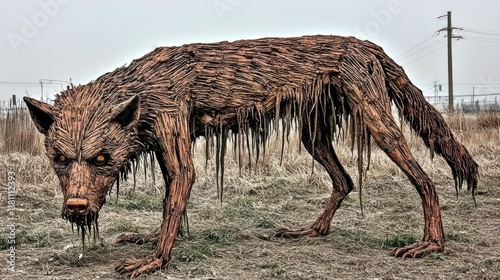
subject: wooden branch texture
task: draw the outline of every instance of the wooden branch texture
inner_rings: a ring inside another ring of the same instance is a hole
[[[364,149],[367,136],[363,115],[367,113],[364,102],[374,103],[383,111],[387,111],[391,101],[395,103],[401,114],[422,138],[431,151],[442,155],[450,165],[458,188],[465,180],[472,189],[477,185],[477,166],[465,148],[456,141],[441,115],[427,103],[422,94],[408,79],[402,68],[386,55],[380,47],[368,41],[361,41],[352,37],[328,36],[317,35],[292,38],[269,38],[205,44],[190,44],[178,47],[161,47],[127,65],[99,77],[96,81],[67,90],[57,97],[54,108],[72,108],[72,116],[58,115],[62,119],[68,119],[78,132],[76,117],[81,115],[83,119],[96,119],[110,114],[110,106],[138,94],[141,99],[141,113],[138,132],[143,142],[141,152],[158,146],[152,127],[160,113],[178,114],[179,102],[187,102],[190,107],[190,131],[193,139],[203,135],[207,139],[208,157],[211,151],[219,155],[218,167],[223,169],[223,155],[225,151],[225,138],[232,134],[238,134],[236,148],[255,155],[258,161],[260,152],[264,151],[267,138],[272,130],[281,126],[287,136],[292,127],[300,129],[305,125],[313,125],[318,117],[328,124],[333,133],[346,124],[352,138],[358,138],[358,149]],[[375,95],[367,94],[357,98],[348,88],[374,77],[381,83],[374,88],[365,88],[365,92],[374,91]],[[311,132],[314,138],[314,128]]]

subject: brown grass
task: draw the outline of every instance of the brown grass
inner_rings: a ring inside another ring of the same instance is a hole
[[[485,129],[489,128],[498,129],[500,126],[500,112],[491,110],[491,111],[482,112],[477,115],[478,120],[478,124],[481,128],[485,128]]]
[[[139,279],[297,279],[496,279],[500,277],[500,243],[497,232],[500,227],[498,209],[500,198],[500,155],[498,113],[476,116],[458,115],[448,119],[456,136],[469,150],[480,166],[481,177],[477,195],[478,209],[474,207],[471,196],[462,192],[456,197],[449,167],[440,157],[430,160],[428,151],[417,137],[404,128],[413,153],[437,185],[447,241],[445,252],[420,259],[400,260],[389,255],[391,248],[412,242],[421,238],[423,226],[422,211],[418,195],[404,175],[378,148],[373,148],[371,167],[366,175],[363,198],[365,216],[361,218],[357,189],[349,195],[334,218],[330,235],[321,238],[300,240],[284,240],[271,238],[275,228],[296,227],[310,225],[320,213],[331,189],[329,177],[317,163],[311,175],[311,158],[304,149],[298,154],[298,140],[293,136],[285,152],[283,166],[279,165],[280,141],[271,142],[266,154],[255,172],[244,171],[240,177],[238,167],[231,154],[227,155],[224,199],[222,205],[217,199],[215,183],[215,165],[212,161],[205,170],[203,142],[195,146],[197,178],[188,207],[191,236],[176,241],[171,267]],[[112,279],[117,277],[112,267],[123,259],[129,257],[143,258],[152,252],[153,244],[115,246],[111,242],[120,232],[129,231],[146,233],[155,230],[161,222],[162,181],[157,167],[155,186],[150,175],[138,174],[135,192],[132,181],[121,187],[119,199],[114,192],[100,213],[101,240],[92,242],[82,258],[80,240],[60,217],[62,199],[56,179],[44,155],[32,156],[25,153],[4,153],[0,158],[1,181],[5,187],[7,169],[16,173],[18,191],[16,199],[16,239],[17,273],[2,272],[1,279],[97,279]],[[347,145],[341,143],[336,146],[339,158],[356,182],[357,178],[356,153],[352,154]],[[7,227],[3,221],[0,230],[0,247],[2,254],[6,255]],[[0,200],[1,205],[7,205],[7,198],[2,190]],[[1,210],[0,220],[4,221],[7,212]],[[29,148],[25,151],[34,151],[39,148]]]
[[[40,133],[36,130],[34,125],[28,113],[26,108],[20,108],[14,107],[8,110],[6,114],[0,115],[0,154],[9,154],[19,152],[27,153],[33,155],[37,155],[43,153],[43,138]]]

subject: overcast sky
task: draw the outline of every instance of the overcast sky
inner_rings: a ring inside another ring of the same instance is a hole
[[[269,37],[281,37],[322,34],[349,35],[370,40],[382,46],[388,54],[404,67],[411,80],[428,95],[434,95],[433,84],[435,80],[443,86],[442,96],[447,95],[447,54],[445,32],[435,33],[446,26],[447,20],[437,18],[451,11],[453,26],[464,30],[454,30],[454,34],[465,39],[453,40],[453,54],[455,94],[471,94],[474,86],[476,94],[488,94],[500,92],[500,2],[493,0],[474,1],[458,0],[439,1],[381,0],[330,1],[322,0],[295,1],[235,0],[143,1],[109,0],[105,1],[51,0],[0,0],[0,100],[8,100],[12,94],[40,97],[42,80],[45,95],[54,96],[69,79],[75,84],[84,84],[135,59],[160,46],[175,46],[189,43]]]

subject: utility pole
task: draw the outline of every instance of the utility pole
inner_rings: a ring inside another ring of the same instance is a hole
[[[438,32],[446,30],[447,32],[448,57],[448,91],[449,109],[449,113],[452,114],[454,113],[453,94],[453,79],[452,56],[452,38],[460,39],[464,37],[460,36],[456,36],[452,34],[452,29],[457,29],[461,30],[463,28],[460,28],[452,27],[451,20],[451,11],[447,11],[447,15],[439,16],[438,19],[445,17],[447,17],[447,27],[442,29],[438,30]]]
[[[473,85],[472,98],[472,103],[474,103],[475,88]]]
[[[451,15],[451,11],[447,11],[447,35],[448,57],[448,89],[449,113],[452,114],[454,113],[453,86],[453,81],[452,54],[452,36]]]
[[[439,93],[442,89],[442,85],[438,84],[437,78],[436,76],[434,83],[434,105],[437,106],[438,102],[438,97]]]
[[[49,84],[60,84],[62,85],[64,83],[70,85],[71,85],[71,79],[70,77],[70,81],[59,80],[49,79],[39,79],[39,81],[41,88],[41,101],[44,101],[43,82],[45,82]],[[47,101],[48,99],[48,94],[47,96]]]
[[[41,88],[41,101],[45,100],[44,99],[43,94],[43,84],[42,80],[39,80],[39,81]]]

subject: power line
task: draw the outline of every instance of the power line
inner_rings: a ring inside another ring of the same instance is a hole
[[[496,93],[492,93],[478,94],[469,94],[455,95],[454,98],[472,97],[479,97],[496,96],[500,96],[500,92]],[[425,98],[436,98],[435,96],[424,95]],[[437,98],[446,98],[449,96],[438,96]]]
[[[492,96],[499,96],[500,94],[500,92],[496,93],[492,93],[480,94],[476,94],[460,95],[456,95],[455,98],[462,97],[469,97],[473,96],[477,97]]]
[[[35,82],[37,83],[31,82],[16,82],[0,81],[0,86],[25,86],[30,87],[34,86],[38,87],[40,86],[40,82]],[[57,82],[46,84],[43,85],[50,86],[61,86],[67,84],[67,82],[65,83],[64,84],[62,80],[61,82]]]
[[[466,86],[466,85],[470,86],[474,86],[489,85],[499,85],[500,87],[500,82],[490,82],[488,83],[455,83],[454,85]],[[447,85],[445,82],[444,85]]]
[[[409,49],[395,57],[395,58],[393,59],[398,60],[405,56],[405,55],[421,45],[436,37],[435,35],[432,35]]]
[[[39,83],[25,82],[0,82],[0,84],[15,85],[39,85]]]
[[[434,83],[433,85],[425,89],[422,89],[423,92],[426,91],[430,90],[434,88]]]
[[[419,57],[418,58],[408,62],[403,65],[404,66],[406,66],[423,58],[443,48],[446,44],[444,43],[442,43],[439,47]]]
[[[462,31],[473,33],[486,35],[495,36],[500,36],[500,32],[494,31],[483,30],[473,29],[463,28]]]
[[[464,37],[463,39],[471,41],[479,42],[490,43],[496,43],[496,44],[500,43],[500,40],[489,39],[485,38],[473,37],[466,36],[468,37]]]
[[[472,34],[472,36],[470,36],[466,35],[464,39],[471,41],[481,42],[492,43],[500,43],[500,32],[494,31],[484,30],[474,29],[465,28],[461,29],[463,31],[467,34]]]
[[[438,49],[445,45],[445,43],[441,41],[437,41],[432,44],[424,47],[414,52],[399,58],[395,60],[401,61],[408,60],[413,58],[417,56],[422,53],[428,53],[426,52],[430,50],[431,50],[431,52],[436,50],[435,48],[437,45],[437,49]],[[424,54],[425,57],[426,54]]]

